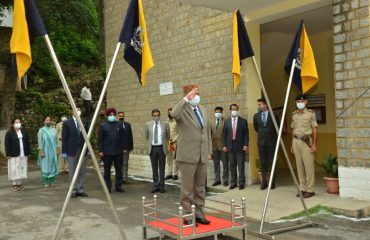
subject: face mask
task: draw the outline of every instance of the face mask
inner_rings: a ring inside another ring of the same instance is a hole
[[[303,110],[305,107],[305,103],[301,102],[297,102],[299,103],[296,103],[296,105],[299,110]]]
[[[172,117],[169,113],[168,115],[168,118],[171,119],[172,119]]]
[[[52,122],[45,122],[45,126],[50,127],[51,123]]]
[[[66,117],[62,117],[61,120],[63,122],[67,120],[67,118]]]
[[[231,113],[232,117],[237,117],[239,113],[240,112],[236,110],[232,110]]]
[[[193,107],[194,105],[194,107],[198,105],[200,101],[200,96],[198,95],[196,95],[193,99],[189,100],[189,102]]]
[[[124,117],[120,117],[118,118],[120,121],[124,121]]]
[[[217,112],[216,114],[215,112],[215,118],[219,119],[220,118],[222,117],[222,113]]]
[[[77,112],[78,116],[81,116],[81,111],[78,110]]]
[[[116,120],[116,116],[112,115],[108,116],[108,121],[111,122],[115,122]]]
[[[258,106],[258,110],[257,108],[258,112],[263,112],[263,109],[259,107]]]
[[[158,117],[153,117],[153,120],[156,122],[158,122],[160,119],[159,115]]]
[[[15,129],[20,129],[21,127],[21,123],[15,123],[14,126]]]

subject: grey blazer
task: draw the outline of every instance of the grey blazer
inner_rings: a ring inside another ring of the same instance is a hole
[[[167,144],[170,138],[170,131],[168,122],[166,122],[160,121],[162,136],[163,150],[165,155],[167,155],[168,148]],[[153,132],[154,120],[147,122],[145,128],[145,137],[148,143],[148,154],[152,153],[151,152],[153,136],[154,134]]]
[[[205,164],[208,160],[208,155],[212,155],[212,144],[210,124],[208,118],[206,109],[200,105],[198,106],[201,112],[203,119],[204,126],[203,129],[200,126],[194,112],[187,102],[183,99],[178,102],[178,103],[172,111],[172,117],[176,120],[177,124],[178,137],[177,142],[177,148],[176,157],[178,162],[194,163],[198,163],[200,161]]]

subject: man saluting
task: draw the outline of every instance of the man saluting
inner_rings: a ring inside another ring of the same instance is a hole
[[[202,224],[208,224],[211,222],[205,218],[204,210],[205,198],[206,168],[206,164],[207,160],[211,160],[212,148],[211,132],[206,110],[203,106],[199,105],[200,100],[198,84],[183,86],[185,97],[181,99],[172,111],[171,115],[176,120],[178,133],[177,148],[177,160],[179,164],[179,168],[181,173],[181,183],[180,204],[184,209],[186,214],[191,212],[191,204],[195,205],[196,222]],[[191,220],[184,220],[184,225],[192,224]]]

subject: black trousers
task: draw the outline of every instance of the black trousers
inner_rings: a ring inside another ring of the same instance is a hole
[[[274,156],[275,148],[275,146],[268,146],[266,145],[262,146],[258,145],[260,160],[261,171],[262,179],[262,184],[268,184],[267,180],[267,176],[271,171],[272,164]],[[274,180],[273,183],[274,185]]]
[[[153,180],[154,187],[158,189],[164,189],[165,183],[165,179],[164,181],[165,176],[165,172],[166,156],[164,153],[163,149],[163,145],[159,146],[152,146],[150,156],[152,168]]]
[[[114,163],[116,177],[115,175],[115,187],[118,188],[122,186],[123,180],[122,174],[123,168],[123,155],[121,154],[119,155],[104,155],[103,159],[104,165],[104,178],[107,188],[110,189],[112,188],[112,182],[110,174],[112,163]]]
[[[85,111],[86,111],[86,115],[89,116],[93,113],[92,101],[83,99],[83,103]]]
[[[233,141],[232,150],[227,153],[230,166],[231,181],[231,185],[237,185],[237,181],[239,186],[244,186],[246,181],[245,176],[245,152],[240,149],[241,150],[239,150],[235,148],[235,144]]]

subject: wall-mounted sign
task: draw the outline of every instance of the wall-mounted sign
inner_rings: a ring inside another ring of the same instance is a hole
[[[308,105],[324,105],[325,103],[325,94],[319,94],[315,95],[307,95]]]
[[[160,84],[159,89],[160,87],[160,96],[164,95],[168,95],[173,94],[173,82],[166,82],[168,83],[164,83]]]

